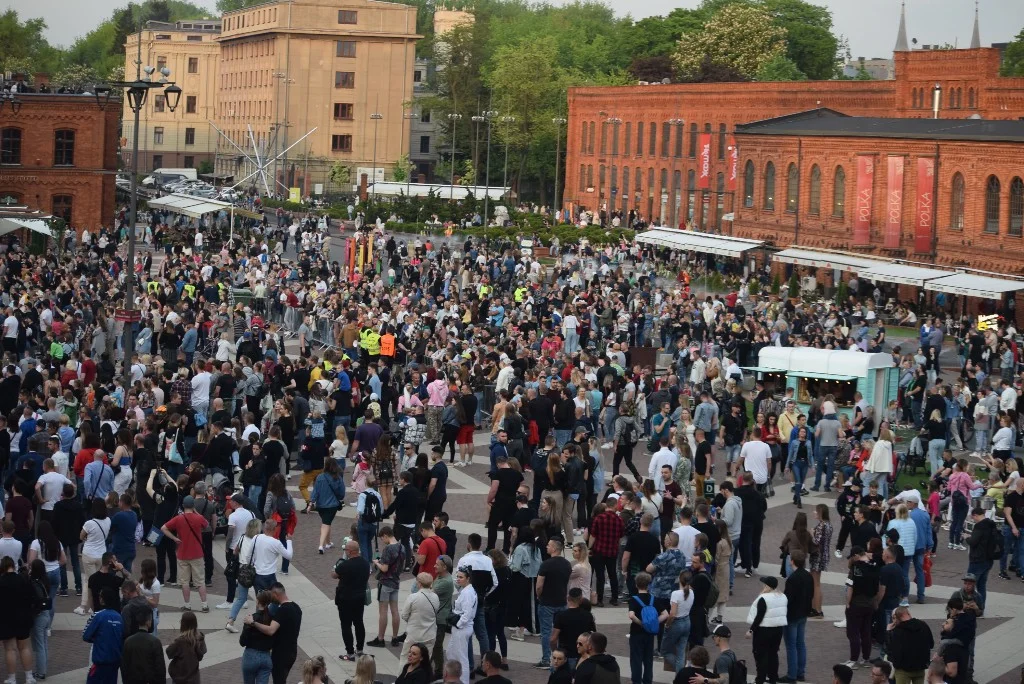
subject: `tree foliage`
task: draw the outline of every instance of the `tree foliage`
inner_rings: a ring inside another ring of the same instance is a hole
[[[684,78],[684,82],[693,83],[743,82],[751,80],[731,65],[713,61],[710,56],[706,56],[702,61],[696,73],[690,76]]]
[[[329,180],[332,184],[340,186],[351,184],[351,167],[341,162],[335,162],[330,169],[328,175]]]
[[[1004,76],[1024,76],[1024,28],[1017,35],[1014,40],[1009,43],[1005,49],[1003,61],[1000,74]]]
[[[754,77],[761,67],[786,51],[786,30],[774,23],[772,17],[763,7],[738,3],[728,5],[715,14],[700,31],[683,36],[674,55],[676,66],[682,74],[689,76],[696,75],[706,57],[714,63],[728,65],[747,77]]]
[[[39,72],[51,72],[59,66],[61,58],[60,51],[49,44],[43,34],[47,24],[41,19],[28,19],[22,22],[16,10],[8,9],[0,15],[0,67],[5,71],[25,71],[30,75]]]
[[[639,81],[660,82],[665,78],[674,79],[675,71],[671,58],[667,55],[654,55],[634,58],[627,70],[632,78]]]
[[[807,80],[807,75],[802,72],[798,67],[795,62],[785,55],[780,54],[775,57],[761,66],[756,75],[756,80],[761,81],[796,81]]]
[[[58,87],[62,87],[75,90],[84,90],[92,86],[99,80],[93,68],[89,66],[71,63],[66,65],[55,74],[52,78],[52,83]]]

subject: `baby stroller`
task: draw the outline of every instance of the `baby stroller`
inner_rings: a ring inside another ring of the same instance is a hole
[[[904,464],[911,474],[916,474],[918,468],[927,471],[927,439],[919,434],[912,439],[909,449],[906,453]]]
[[[226,505],[229,498],[234,494],[234,490],[228,477],[219,472],[214,472],[208,479],[209,490],[212,494],[216,512],[216,523],[214,531],[214,536],[221,533],[226,534],[228,528]]]

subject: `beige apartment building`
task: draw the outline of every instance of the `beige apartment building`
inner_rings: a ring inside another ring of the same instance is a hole
[[[248,126],[261,157],[273,157],[310,131],[316,129],[276,163],[267,178],[272,186],[274,174],[281,183],[271,190],[284,195],[284,187],[300,187],[303,194],[315,192],[317,184],[326,184],[327,171],[337,161],[350,167],[353,184],[361,172],[371,176],[373,167],[382,180],[408,147],[408,126],[404,104],[412,100],[416,31],[416,8],[411,6],[373,0],[280,0],[224,14],[222,31],[217,39],[220,49],[214,122],[251,156]],[[241,179],[255,167],[227,141],[218,141],[217,172]]]
[[[141,34],[142,49],[141,60],[143,66],[168,67],[171,71],[171,78],[183,91],[177,108],[172,113],[167,107],[163,96],[150,93],[140,117],[139,145],[141,172],[159,168],[197,167],[204,161],[213,162],[216,154],[216,133],[208,122],[213,119],[217,98],[217,73],[220,61],[220,47],[216,40],[221,28],[220,19],[182,21],[174,23],[148,22]],[[125,79],[134,81],[140,34],[134,33],[128,36],[125,48]],[[130,149],[134,124],[133,115],[125,98],[122,132],[128,144],[121,147],[126,162],[130,163]]]

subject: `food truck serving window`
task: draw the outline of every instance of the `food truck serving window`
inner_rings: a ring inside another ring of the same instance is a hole
[[[857,379],[835,379],[811,377],[798,377],[797,399],[800,403],[809,404],[815,399],[830,394],[834,396],[837,407],[851,407],[855,404],[854,396],[857,386]]]

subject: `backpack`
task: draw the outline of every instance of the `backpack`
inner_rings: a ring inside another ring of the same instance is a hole
[[[720,596],[720,591],[716,584],[712,581],[706,598],[704,602],[704,609],[709,610],[716,605]]]
[[[390,457],[386,457],[378,462],[377,477],[377,481],[386,483],[394,481],[394,471],[393,462]]]
[[[48,589],[42,583],[37,580],[31,582],[33,590],[33,611],[36,616],[44,611],[49,611],[51,607],[51,598]]]
[[[657,610],[653,605],[653,596],[649,596],[649,603],[644,605],[638,595],[634,595],[634,599],[642,606],[640,615],[642,626],[645,632],[649,634],[658,634],[660,628],[659,615]]]
[[[1000,560],[1004,554],[1004,540],[1002,535],[993,528],[988,534],[986,549],[988,560],[993,561]]]
[[[369,524],[375,524],[383,520],[383,512],[381,500],[373,491],[365,492],[366,496],[362,518],[363,522]]]
[[[622,443],[628,444],[632,446],[636,445],[637,441],[637,436],[634,422],[631,420],[625,423],[622,433]]]
[[[723,655],[728,654],[731,659],[728,672],[728,682],[741,683],[747,682],[748,671],[745,660],[740,659],[731,649],[722,653]]]

